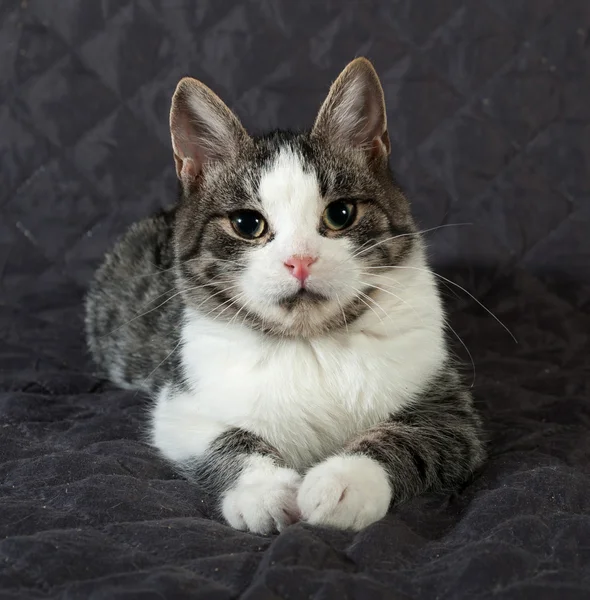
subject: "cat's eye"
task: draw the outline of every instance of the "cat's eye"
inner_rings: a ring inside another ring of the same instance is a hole
[[[352,225],[356,217],[356,204],[352,202],[343,200],[339,200],[331,203],[326,207],[322,218],[325,226],[334,231],[340,231]]]
[[[261,237],[266,231],[266,222],[263,216],[258,212],[250,210],[244,210],[242,211],[238,211],[230,215],[230,221],[236,233],[240,236],[246,239],[256,239]]]

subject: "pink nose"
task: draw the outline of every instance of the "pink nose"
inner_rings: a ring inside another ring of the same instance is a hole
[[[303,285],[309,275],[310,267],[317,259],[312,257],[306,257],[294,256],[287,259],[284,264],[295,278],[299,279],[302,285]]]

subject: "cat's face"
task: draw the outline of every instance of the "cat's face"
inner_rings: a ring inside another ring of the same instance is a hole
[[[397,264],[412,250],[413,226],[406,200],[394,183],[387,164],[389,148],[381,88],[371,65],[363,60],[351,63],[335,83],[310,134],[291,134],[279,132],[260,138],[249,138],[235,117],[211,91],[190,79],[180,83],[173,102],[171,125],[178,172],[184,191],[177,218],[176,243],[179,271],[186,300],[204,314],[282,335],[312,336],[338,327],[346,327],[367,310],[374,310],[375,267]]]

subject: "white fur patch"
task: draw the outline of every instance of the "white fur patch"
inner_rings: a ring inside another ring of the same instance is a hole
[[[268,534],[275,530],[280,531],[289,525],[299,520],[299,510],[297,506],[296,496],[301,480],[300,476],[293,470],[275,466],[270,458],[259,456],[251,456],[246,459],[247,463],[238,480],[236,485],[225,494],[222,500],[222,514],[229,524],[236,529],[245,530],[260,534]]]
[[[312,524],[348,529],[359,530],[382,518],[386,515],[392,496],[390,485],[385,470],[374,460],[368,457],[356,456],[335,456],[321,463],[309,471],[302,482],[297,498],[302,518]]]
[[[315,172],[306,171],[299,156],[289,149],[283,149],[261,177],[258,193],[262,203],[263,212],[274,235],[274,239],[262,247],[251,252],[248,258],[248,265],[240,281],[240,290],[244,295],[242,301],[247,309],[276,322],[288,321],[292,316],[277,305],[277,299],[297,293],[300,285],[285,266],[285,261],[292,256],[309,256],[317,259],[311,268],[306,288],[334,299],[323,308],[324,316],[334,314],[355,297],[359,286],[359,268],[350,258],[353,250],[349,241],[345,239],[329,239],[319,233],[320,220],[326,204],[321,196],[319,184]]]
[[[360,432],[386,419],[415,398],[438,371],[446,358],[441,310],[432,276],[428,271],[404,269],[395,273],[400,285],[395,297],[383,293],[375,297],[380,309],[368,310],[346,330],[311,339],[291,338],[272,338],[243,325],[220,322],[187,308],[183,332],[182,359],[185,375],[193,396],[176,402],[164,411],[169,422],[178,425],[167,429],[174,440],[162,444],[169,448],[180,444],[184,438],[192,440],[191,433],[205,427],[207,434],[214,429],[211,424],[244,428],[263,437],[280,452],[290,467],[302,470],[340,450],[344,444]]]
[[[344,307],[354,300],[365,286],[362,282],[366,280],[360,262],[353,259],[355,248],[346,237],[329,238],[320,234],[319,227],[322,214],[326,206],[326,200],[321,196],[319,183],[315,172],[306,170],[299,155],[285,147],[262,175],[258,190],[264,214],[274,235],[273,239],[262,247],[252,250],[247,257],[247,266],[239,280],[240,301],[244,306],[243,313],[250,311],[270,322],[291,328],[298,317],[297,312],[291,313],[277,303],[279,299],[296,294],[300,287],[299,281],[294,278],[284,264],[287,259],[293,256],[309,256],[315,259],[306,282],[306,289],[330,299],[315,311],[310,311],[307,316],[312,325],[319,324],[342,313]]]
[[[181,462],[202,455],[214,439],[220,435],[227,428],[224,424],[200,414],[198,407],[198,399],[195,394],[176,391],[169,386],[165,386],[160,392],[156,400],[152,413],[151,441],[169,460]]]
[[[317,230],[323,208],[319,185],[316,174],[305,170],[298,154],[285,147],[277,156],[275,160],[262,176],[259,185],[259,195],[263,208],[272,228],[276,233],[276,239],[286,258],[294,254],[313,255],[319,253],[319,243],[322,239]]]

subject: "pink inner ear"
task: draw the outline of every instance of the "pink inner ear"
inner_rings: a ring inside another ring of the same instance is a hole
[[[198,174],[196,165],[194,161],[190,158],[182,159],[182,166],[180,174],[182,179],[195,179]]]
[[[390,152],[389,137],[386,131],[381,137],[377,137],[373,139],[371,144],[370,153],[371,157],[375,157],[384,154],[389,155]]]

